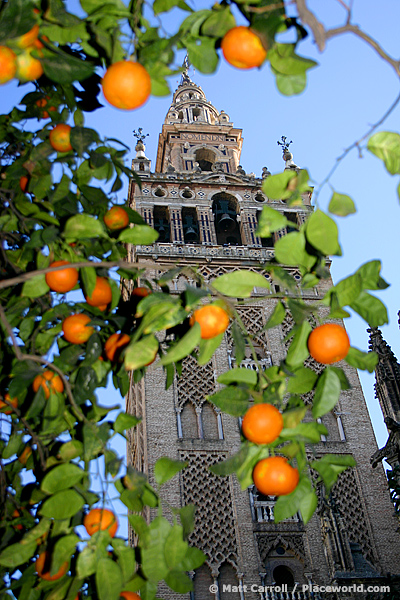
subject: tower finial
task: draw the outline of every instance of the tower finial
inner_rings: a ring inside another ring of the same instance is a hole
[[[289,147],[293,142],[292,140],[288,142],[287,139],[289,139],[285,136],[281,136],[281,141],[278,140],[277,143],[279,145],[282,147],[283,156],[285,160],[287,160],[284,155],[289,153]]]
[[[189,54],[186,54],[182,65],[183,69],[181,80],[180,84],[189,83],[193,83],[188,73],[189,69],[191,65],[188,55]]]
[[[133,130],[133,136],[136,137],[137,141],[137,143],[141,142],[142,143],[144,142],[145,138],[149,136],[149,134],[143,134],[143,128],[139,127],[138,130],[139,131]]]

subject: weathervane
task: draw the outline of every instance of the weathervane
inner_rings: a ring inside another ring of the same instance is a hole
[[[289,151],[289,147],[293,142],[292,140],[288,142],[287,141],[287,137],[285,136],[281,136],[281,141],[278,140],[277,143],[279,145],[282,147],[283,154],[287,153]]]
[[[181,80],[181,84],[186,83],[192,83],[188,72],[190,67],[192,66],[189,59],[188,54],[186,54],[182,65],[183,70]]]
[[[141,142],[143,143],[146,137],[150,135],[148,133],[143,135],[143,128],[140,127],[138,130],[139,131],[133,130],[133,136],[136,137],[138,143]]]

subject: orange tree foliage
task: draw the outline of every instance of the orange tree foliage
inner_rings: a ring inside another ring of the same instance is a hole
[[[257,372],[238,367],[218,377],[224,387],[208,400],[235,417],[244,415],[253,401],[274,404],[283,415],[283,429],[272,443],[259,445],[244,439],[239,453],[212,468],[218,476],[236,472],[243,489],[251,484],[254,465],[273,454],[285,455],[299,473],[299,483],[291,494],[280,497],[274,510],[277,521],[300,511],[306,523],[314,512],[318,500],[308,471],[311,465],[329,491],[339,472],[353,464],[349,457],[329,455],[308,463],[305,445],[319,442],[326,429],[316,420],[332,409],[348,383],[341,369],[328,366],[319,375],[305,366],[311,314],[319,321],[318,305],[306,305],[285,266],[300,268],[303,288],[311,288],[329,275],[325,256],[341,254],[335,220],[318,208],[303,226],[281,238],[275,245],[275,259],[255,273],[243,271],[222,275],[208,288],[203,282],[179,295],[170,293],[169,282],[179,271],[179,267],[155,282],[152,293],[136,295],[134,309],[122,299],[116,275],[139,285],[140,265],[127,263],[127,244],[152,244],[159,235],[133,210],[124,204],[129,226],[110,233],[103,220],[112,205],[108,194],[121,190],[123,178],[136,177],[124,163],[126,149],[117,143],[103,140],[99,132],[84,126],[84,112],[99,109],[100,75],[113,63],[126,59],[126,23],[134,37],[134,58],[151,76],[153,95],[169,94],[167,77],[174,73],[175,50],[185,47],[192,64],[203,73],[215,72],[219,58],[217,50],[225,33],[237,24],[231,10],[235,5],[263,42],[280,92],[290,95],[304,90],[307,70],[316,64],[296,54],[297,46],[307,33],[295,18],[287,18],[283,6],[257,2],[221,3],[195,13],[183,0],[156,0],[152,7],[155,16],[177,5],[188,13],[175,36],[167,37],[141,15],[141,3],[124,4],[121,0],[80,0],[85,17],[71,14],[62,0],[15,0],[0,4],[0,46],[12,49],[17,58],[26,52],[39,61],[44,73],[22,100],[22,107],[0,117],[0,225],[1,247],[0,314],[0,393],[5,405],[2,409],[0,504],[0,570],[6,593],[24,600],[91,598],[117,600],[121,592],[140,592],[141,599],[154,600],[160,579],[178,592],[187,593],[193,585],[187,574],[201,565],[206,557],[186,541],[194,525],[194,506],[172,508],[168,520],[161,509],[160,487],[186,465],[163,456],[153,468],[158,490],[151,488],[145,475],[125,466],[110,445],[111,438],[135,426],[139,419],[123,411],[113,420],[96,399],[96,389],[105,386],[108,374],[123,396],[128,392],[130,371],[137,383],[153,361],[165,371],[168,387],[185,356],[192,353],[201,365],[208,362],[223,338],[201,339],[201,325],[188,319],[195,308],[215,299],[230,316],[237,366],[243,361],[246,332],[236,311],[237,298],[249,298],[255,286],[268,292],[270,285],[262,270],[288,292],[275,295],[276,307],[266,327],[278,327],[289,309],[295,321],[287,356],[280,364]],[[368,291],[384,288],[379,261],[371,261],[329,290],[322,302],[331,319],[349,316],[343,307],[349,306],[374,327],[387,322],[386,307]],[[90,510],[105,508],[104,498],[93,489],[90,473],[93,460],[102,465],[104,479],[112,477],[121,500],[131,512],[129,520],[137,539],[135,550],[117,533],[112,539],[107,529],[98,531],[88,540],[82,533],[84,520]],[[50,291],[45,275],[63,267],[49,264],[65,260],[79,270],[78,288],[90,299],[99,277],[109,280],[112,296],[100,307]],[[267,177],[263,189],[267,197],[298,205],[309,188],[307,170]],[[400,171],[394,134],[375,135],[369,146],[392,173]],[[62,335],[63,323],[71,314],[85,314],[93,332],[83,344],[71,343]],[[285,216],[265,205],[260,218],[258,234],[265,238],[288,225]],[[57,154],[49,141],[52,129],[69,121],[71,149]],[[121,351],[121,361],[105,360],[104,345],[117,331],[129,342]],[[377,356],[351,348],[345,358],[350,365],[373,371]],[[44,388],[31,385],[46,369],[54,372],[64,384],[47,395]],[[350,197],[334,194],[329,211],[342,216],[355,211]],[[45,552],[50,581],[38,579],[34,561]],[[297,33],[297,43],[275,43],[276,33],[290,27]],[[42,116],[43,99],[51,99],[50,121],[35,130],[34,120]],[[316,390],[310,416],[303,422],[308,410],[299,394]],[[140,514],[145,506],[156,509],[157,516],[148,523]],[[157,334],[168,328],[165,346],[159,347]],[[26,49],[20,37],[31,31],[35,33]],[[19,183],[22,177],[28,178],[23,190]]]

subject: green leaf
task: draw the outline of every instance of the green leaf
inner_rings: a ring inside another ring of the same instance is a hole
[[[186,467],[188,463],[184,461],[177,460],[173,460],[167,457],[162,457],[157,460],[154,466],[154,476],[157,483],[161,485],[170,480],[175,474],[179,472]]]
[[[142,569],[145,576],[151,581],[157,582],[167,576],[169,570],[165,558],[165,547],[166,541],[171,530],[171,526],[164,517],[156,517],[151,523],[148,529],[145,537],[142,541],[141,555],[142,559]]]
[[[304,394],[312,390],[318,377],[317,373],[310,369],[301,365],[298,369],[293,370],[293,376],[288,378],[287,391],[294,394]]]
[[[307,344],[308,337],[311,331],[311,324],[307,321],[303,321],[293,337],[292,341],[289,347],[286,358],[286,362],[289,367],[294,368],[300,367],[309,355]]]
[[[71,460],[80,456],[83,450],[83,443],[78,440],[71,440],[71,441],[64,443],[61,447],[59,451],[60,456],[62,460],[67,461]]]
[[[0,555],[0,565],[11,568],[14,568],[28,561],[34,554],[36,552],[37,544],[36,540],[28,544],[23,543],[19,543],[10,545],[3,550]]]
[[[268,329],[276,326],[282,323],[286,315],[285,307],[284,306],[280,300],[279,300],[274,308],[273,312],[272,313],[264,327],[264,329]]]
[[[309,243],[315,248],[326,255],[341,255],[341,252],[338,239],[338,229],[336,223],[327,215],[318,208],[309,218],[306,224],[306,236]]]
[[[207,396],[207,400],[215,405],[224,412],[236,417],[242,416],[247,410],[249,404],[248,402],[249,394],[247,390],[237,387],[227,387],[210,396]]]
[[[218,377],[217,382],[222,384],[227,385],[234,382],[247,384],[254,387],[257,383],[257,373],[251,369],[244,368],[240,367],[236,367],[222,374]]]
[[[340,473],[344,471],[347,468],[356,466],[356,462],[352,456],[348,455],[340,455],[326,454],[320,459],[311,463],[311,467],[317,471],[320,475],[328,493],[336,481]]]
[[[227,6],[221,10],[221,5],[215,4],[210,15],[203,23],[201,27],[201,33],[206,36],[222,38],[231,28],[235,27],[236,23],[234,16],[232,14],[229,6]]]
[[[113,425],[114,432],[123,434],[124,431],[132,428],[136,426],[141,420],[141,419],[133,415],[121,411],[118,415]]]
[[[48,494],[53,494],[56,492],[73,487],[77,483],[82,479],[85,474],[83,470],[78,466],[71,463],[64,464],[54,467],[51,471],[46,474],[41,484],[41,490]]]
[[[191,8],[182,0],[155,0],[153,4],[153,9],[154,15],[158,15],[160,13],[167,12],[171,10],[172,8],[177,7],[181,9],[186,11],[193,12]]]
[[[122,573],[122,577],[124,583],[132,578],[134,574],[136,569],[135,552],[134,548],[126,546],[125,540],[114,538],[111,543],[117,557],[117,561]]]
[[[324,415],[334,408],[338,402],[341,390],[341,382],[336,372],[327,367],[320,376],[317,383],[312,410],[313,417],[316,419]]]
[[[275,43],[268,53],[268,58],[273,69],[284,75],[302,75],[309,69],[318,66],[316,62],[310,59],[305,58],[295,54],[295,44],[289,44]]]
[[[224,337],[224,333],[221,334],[212,338],[208,339],[201,339],[199,347],[199,353],[197,358],[199,365],[204,365],[208,363],[213,355],[215,351],[220,345]]]
[[[189,330],[181,339],[176,345],[171,348],[167,354],[162,357],[161,362],[162,365],[167,365],[173,362],[177,362],[181,360],[185,357],[192,352],[199,343],[201,338],[201,329],[199,324],[196,321],[193,326]]]
[[[347,363],[355,368],[363,370],[367,370],[372,373],[377,365],[379,360],[378,354],[375,352],[369,352],[367,353],[353,347],[350,347],[349,351],[345,358],[345,360]]]
[[[356,208],[354,203],[352,199],[347,195],[341,194],[334,192],[331,198],[328,208],[329,212],[339,216],[345,216],[356,213]]]
[[[94,72],[94,65],[88,61],[84,61],[64,52],[58,47],[56,52],[44,48],[41,52],[45,55],[40,59],[44,72],[47,77],[55,83],[66,85],[77,81],[81,81],[91,76]]]
[[[370,294],[368,292],[362,291],[356,299],[350,303],[350,307],[356,312],[372,327],[378,327],[389,322],[388,320],[388,316],[386,307],[381,300]]]
[[[271,236],[271,233],[285,228],[289,222],[282,212],[280,212],[268,206],[264,206],[260,215],[256,231],[256,235],[257,235],[263,238]]]
[[[219,60],[218,56],[215,49],[215,41],[214,39],[202,36],[194,37],[188,36],[185,41],[190,62],[194,68],[199,70],[201,73],[208,74],[212,73],[216,70]]]
[[[190,592],[193,588],[193,583],[189,576],[181,571],[174,570],[169,572],[167,576],[165,577],[165,581],[170,588],[178,593],[183,594]]]
[[[287,75],[280,73],[273,69],[271,70],[275,75],[276,84],[278,89],[280,93],[286,96],[290,96],[299,94],[303,92],[306,86],[307,82],[307,78],[305,73],[302,73],[294,75]]]
[[[234,351],[236,363],[240,364],[245,357],[245,352],[246,344],[240,327],[236,321],[233,321],[231,328],[231,334],[233,339],[234,345]]]
[[[250,297],[255,287],[265,288],[270,289],[270,284],[266,278],[262,275],[251,271],[242,270],[238,270],[220,276],[212,282],[212,286],[218,291],[229,297],[238,297],[242,298],[246,297]]]
[[[307,412],[307,408],[304,404],[303,406],[298,406],[289,410],[285,410],[282,414],[285,429],[295,429],[301,422]]]
[[[151,227],[147,225],[135,225],[121,231],[118,238],[118,242],[130,243],[136,245],[149,245],[154,243],[159,237],[159,233]]]
[[[305,257],[305,249],[306,241],[303,232],[292,232],[280,238],[275,244],[275,257],[278,263],[290,266],[296,266],[302,263]]]
[[[195,525],[195,518],[196,506],[193,504],[188,504],[179,509],[179,514],[183,529],[183,538],[187,539],[189,535],[193,532]]]
[[[301,477],[299,482],[294,491],[290,494],[279,497],[274,507],[274,519],[275,523],[285,520],[296,514],[300,509],[302,499],[311,492],[311,484],[308,478],[304,477]]]
[[[267,195],[268,198],[277,200],[289,198],[293,192],[293,188],[291,184],[291,189],[288,189],[289,183],[297,177],[297,173],[291,170],[287,170],[281,173],[267,177],[264,181],[262,187],[263,192]]]
[[[83,506],[85,502],[81,495],[74,490],[70,490],[68,489],[55,494],[45,501],[40,510],[40,514],[46,517],[58,520],[68,519],[76,514]]]
[[[377,290],[381,289],[385,289],[390,286],[385,280],[380,277],[380,274],[382,266],[380,260],[373,260],[363,264],[356,272],[361,278],[362,289]]]
[[[393,132],[384,132],[386,131],[376,133],[369,138],[367,146],[368,150],[374,154],[383,161],[388,172],[393,175],[400,173],[400,134]]]
[[[313,422],[307,423],[299,423],[296,427],[290,428],[285,428],[281,430],[280,437],[283,440],[294,440],[297,442],[313,443],[317,443],[321,441],[321,435],[327,435],[328,432],[325,426],[319,423]]]
[[[158,342],[154,335],[151,334],[144,337],[139,341],[130,344],[127,349],[125,354],[124,363],[126,370],[135,370],[147,365],[155,359],[158,349]]]
[[[78,126],[74,126],[71,130],[70,138],[73,149],[77,152],[79,156],[82,156],[85,151],[88,151],[88,149],[91,145],[99,143],[99,135],[95,130]]]
[[[361,276],[357,273],[338,282],[335,286],[331,287],[327,293],[324,299],[325,304],[325,298],[329,299],[332,294],[335,293],[337,302],[340,307],[350,305],[359,295],[362,290],[362,283]]]
[[[56,543],[54,547],[54,552],[52,553],[51,574],[57,573],[63,564],[67,561],[69,562],[70,558],[74,553],[77,545],[80,541],[80,538],[74,533],[62,536]]]
[[[123,583],[121,570],[118,564],[109,558],[100,558],[97,565],[95,580],[96,578],[96,587],[99,600],[118,600],[121,592]]]
[[[87,546],[79,552],[77,562],[77,574],[79,578],[84,579],[92,575],[96,572],[97,568],[97,556],[95,551]]]
[[[105,232],[104,227],[101,221],[89,215],[81,213],[73,216],[69,218],[65,225],[63,236],[69,241],[73,241],[87,238],[87,239],[99,237],[105,237]]]
[[[244,490],[253,484],[252,473],[255,465],[262,457],[262,449],[254,444],[247,444],[242,446],[238,453],[224,461],[219,462],[210,466],[209,470],[213,473],[219,476],[226,476],[235,472],[241,485],[241,489]]]
[[[22,291],[21,295],[30,298],[34,298],[39,297],[47,293],[50,289],[45,280],[45,274],[40,274],[42,275],[37,275],[26,281],[23,285]]]

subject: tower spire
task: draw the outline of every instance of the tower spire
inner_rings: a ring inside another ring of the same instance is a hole
[[[400,366],[391,348],[384,339],[381,332],[378,328],[372,328],[367,330],[370,335],[369,348],[378,354],[379,360],[375,372],[375,394],[380,404],[384,419],[391,418],[396,421],[400,421]]]

